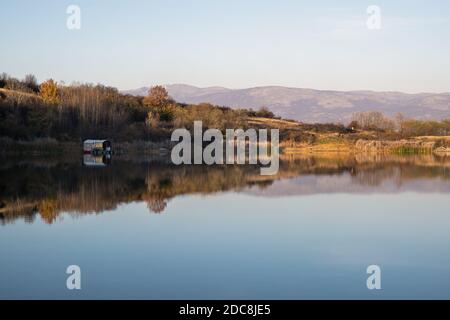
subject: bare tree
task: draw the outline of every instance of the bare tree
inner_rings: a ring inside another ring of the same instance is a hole
[[[393,120],[385,116],[381,112],[377,111],[368,111],[362,112],[354,113],[351,120],[357,122],[361,128],[368,130],[395,130],[395,124]]]
[[[23,81],[26,86],[27,87],[32,91],[37,93],[38,91],[39,93],[39,84],[38,86],[37,78],[32,74],[27,74],[24,79]]]

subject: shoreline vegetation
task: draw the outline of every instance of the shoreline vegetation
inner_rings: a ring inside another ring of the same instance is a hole
[[[407,140],[405,139],[392,141],[382,140],[365,140],[361,139],[354,142],[343,139],[325,143],[303,143],[295,144],[285,141],[280,143],[280,154],[299,154],[344,153],[354,154],[363,153],[374,153],[408,155],[423,154],[450,155],[450,137],[418,137],[416,138]],[[0,156],[47,156],[51,157],[74,156],[81,155],[82,151],[81,142],[58,141],[50,138],[42,138],[29,141],[19,141],[6,138],[0,138]],[[120,155],[163,156],[170,155],[171,149],[175,144],[169,140],[153,141],[138,140],[131,142],[118,142],[114,144],[114,151],[115,155]]]
[[[390,118],[377,111],[356,112],[347,124],[324,123],[310,124],[278,117],[265,107],[257,111],[250,109],[234,109],[224,106],[216,106],[208,103],[186,104],[174,101],[163,86],[151,87],[146,97],[138,97],[121,93],[115,88],[102,85],[82,84],[76,83],[71,85],[59,84],[51,79],[39,84],[33,75],[27,75],[22,81],[5,74],[0,74],[0,155],[55,156],[81,154],[81,143],[86,138],[113,140],[115,153],[152,155],[167,154],[173,145],[170,140],[171,132],[177,128],[186,128],[192,132],[194,120],[201,120],[206,129],[215,128],[223,131],[228,128],[280,129],[280,152],[286,154],[335,152],[340,153],[360,153],[433,154],[450,155],[450,119],[441,121],[406,119],[399,113],[395,118]]]

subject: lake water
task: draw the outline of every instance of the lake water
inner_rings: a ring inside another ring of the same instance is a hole
[[[0,298],[64,299],[109,298],[142,299],[411,299],[425,298],[450,299],[450,158],[430,156],[322,156],[310,157],[287,157],[282,160],[279,175],[262,178],[257,167],[243,166],[172,166],[162,161],[112,159],[110,166],[83,166],[81,159],[3,159],[0,168]],[[66,269],[70,264],[81,267],[81,290],[68,290]],[[367,290],[368,265],[378,265],[381,269],[381,290]]]

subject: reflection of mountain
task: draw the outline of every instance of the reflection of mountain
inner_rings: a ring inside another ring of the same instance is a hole
[[[371,193],[415,191],[426,192],[450,192],[450,159],[427,156],[410,157],[358,156],[287,157],[281,161],[278,176],[260,176],[258,166],[192,166],[178,167],[155,162],[127,162],[115,161],[111,166],[99,169],[82,167],[79,163],[26,163],[0,166],[0,218],[3,223],[22,217],[31,223],[38,213],[46,222],[53,223],[61,212],[68,212],[73,215],[92,213],[99,213],[116,208],[119,204],[145,200],[150,211],[156,213],[163,212],[171,198],[185,194],[203,194],[228,191],[238,191],[259,196],[304,195],[322,193]]]

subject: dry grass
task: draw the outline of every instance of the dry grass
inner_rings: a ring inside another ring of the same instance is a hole
[[[296,128],[300,127],[300,123],[295,121],[278,119],[268,118],[253,117],[248,119],[248,124],[251,125],[267,127],[272,128],[285,129],[292,128]]]

